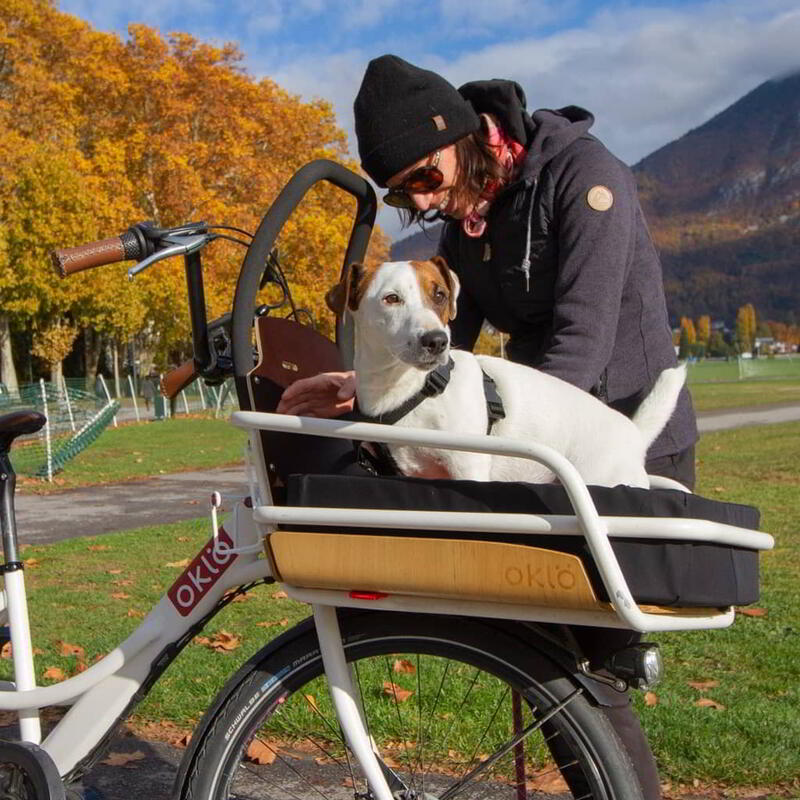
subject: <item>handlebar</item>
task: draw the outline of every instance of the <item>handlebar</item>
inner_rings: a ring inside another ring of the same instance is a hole
[[[118,236],[87,244],[69,248],[59,249],[52,252],[51,257],[54,266],[62,278],[80,271],[127,260],[138,260],[142,254],[142,242],[132,231],[128,231]]]
[[[193,382],[198,376],[193,357],[167,373],[161,378],[160,385],[161,394],[168,399],[172,399]]]

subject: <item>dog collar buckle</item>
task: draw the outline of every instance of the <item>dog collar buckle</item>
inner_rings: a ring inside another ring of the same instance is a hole
[[[454,361],[449,357],[448,363],[428,373],[424,384],[420,392],[425,398],[436,396],[444,392],[450,380],[450,374],[454,366]]]

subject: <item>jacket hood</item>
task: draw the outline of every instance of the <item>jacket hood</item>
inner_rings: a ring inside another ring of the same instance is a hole
[[[473,107],[476,113],[490,113],[495,115],[509,134],[516,140],[524,144],[529,151],[523,169],[522,177],[526,179],[535,178],[549,161],[574,141],[584,135],[591,128],[595,117],[582,107],[570,106],[556,110],[540,109],[530,115],[526,109],[526,95],[518,83],[508,80],[495,79],[467,83],[461,86],[458,91]]]

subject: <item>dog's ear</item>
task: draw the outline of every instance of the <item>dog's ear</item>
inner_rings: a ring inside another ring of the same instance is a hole
[[[337,316],[342,316],[346,308],[355,311],[358,306],[358,286],[365,272],[365,268],[362,264],[354,262],[346,266],[339,282],[329,289],[325,296],[326,304]]]
[[[430,261],[438,268],[447,287],[449,292],[449,318],[453,320],[456,316],[457,306],[457,299],[460,289],[460,283],[458,277],[449,267],[445,259],[441,256],[436,255]]]

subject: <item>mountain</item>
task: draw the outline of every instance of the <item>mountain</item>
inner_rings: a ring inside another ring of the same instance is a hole
[[[709,313],[713,318],[733,324],[739,306],[752,301],[761,320],[797,322],[800,317],[800,71],[763,83],[709,121],[644,158],[633,167],[648,223],[662,258],[669,310],[673,319]],[[424,258],[434,252],[439,233],[438,225],[394,243],[391,250],[393,259]]]
[[[800,71],[790,75],[765,82],[700,127],[652,153],[633,167],[646,216],[662,259],[669,307],[672,314],[694,316],[705,313],[732,323],[739,305],[752,301],[760,319],[798,321],[800,305]]]

